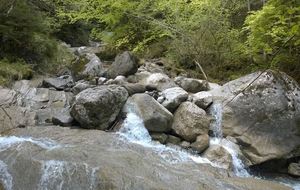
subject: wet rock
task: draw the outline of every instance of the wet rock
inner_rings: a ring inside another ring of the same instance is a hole
[[[186,91],[179,87],[172,87],[174,88],[169,88],[165,90],[162,93],[163,98],[164,96],[164,102],[163,100],[162,105],[168,109],[168,110],[172,112],[176,110],[179,105],[183,102],[187,100],[188,96],[188,94]]]
[[[206,114],[206,112],[194,104],[190,102],[184,102],[179,106],[174,115],[174,121],[172,127],[175,133],[181,137],[185,140],[189,142],[193,142],[196,140],[197,136],[204,134],[208,134],[210,123],[211,118]]]
[[[219,145],[210,145],[210,147],[204,152],[203,156],[213,162],[217,164],[221,167],[225,169],[229,169],[232,168],[232,158],[229,152],[223,147]]]
[[[199,107],[205,110],[209,107],[208,106],[212,104],[213,102],[213,98],[212,94],[211,94],[208,92],[202,91],[204,92],[200,92],[192,95],[192,99],[193,103],[194,103]]]
[[[198,136],[195,142],[194,142],[190,145],[192,150],[197,151],[195,152],[201,153],[209,147],[209,136],[206,134]]]
[[[223,131],[226,136],[228,135],[236,138],[244,154],[253,164],[257,164],[274,159],[282,159],[299,156],[300,136],[298,132],[300,129],[300,88],[297,83],[284,73],[268,70],[259,77],[249,88],[245,89],[252,81],[260,75],[260,72],[254,73],[230,82],[226,84],[221,88],[216,90],[211,91],[215,99],[219,99],[226,104],[223,111]]]
[[[200,80],[191,78],[187,78],[183,77],[179,76],[181,77],[176,77],[175,80],[176,84],[177,84],[182,88],[188,92],[195,93],[202,91],[206,91],[209,90],[209,86],[208,82],[204,80]]]
[[[300,163],[291,163],[288,168],[288,173],[291,175],[295,176],[300,177]]]
[[[137,71],[138,67],[138,60],[129,52],[127,51],[119,55],[115,58],[115,60],[107,72],[109,78],[114,78],[118,76],[119,75],[128,76],[133,74]]]
[[[190,143],[186,141],[182,141],[180,144],[181,147],[185,149],[186,149],[190,148],[191,144]]]
[[[113,124],[128,97],[128,93],[126,89],[122,87],[114,85],[107,86],[101,86],[87,89],[76,95],[75,101],[73,105],[71,110],[71,114],[74,119],[80,123],[81,127],[91,129],[96,129],[105,130]]]
[[[181,139],[177,137],[172,135],[168,135],[168,137],[166,141],[166,143],[174,144],[175,145],[179,145],[181,141]]]
[[[64,75],[56,78],[48,78],[43,80],[42,86],[46,88],[48,88],[52,87],[58,90],[63,90],[71,88],[74,86],[73,78],[72,77],[68,75]]]
[[[166,144],[168,136],[169,135],[167,135],[164,133],[153,133],[151,134],[152,140],[160,142],[162,144]]]
[[[0,155],[0,160],[4,163],[12,178],[13,189],[31,190],[39,187],[43,187],[42,189],[110,189],[119,189],[126,188],[134,190],[143,189],[176,189],[197,190],[201,189],[210,190],[222,189],[243,190],[288,190],[289,188],[277,183],[252,178],[246,178],[228,177],[228,172],[222,169],[214,168],[210,165],[197,163],[190,161],[176,164],[160,154],[154,149],[125,141],[122,143],[116,143],[118,135],[97,130],[88,130],[74,129],[51,126],[52,127],[30,127],[22,129],[15,129],[10,131],[8,135],[19,137],[20,141],[7,147],[1,147],[2,151]],[[22,142],[24,136],[29,137],[39,143],[34,144],[28,141]],[[170,159],[181,157],[176,154],[168,155]]]
[[[132,112],[139,116],[143,121],[146,128],[151,132],[167,132],[171,130],[171,127],[173,119],[173,115],[165,108],[161,105],[154,99],[150,96],[146,94],[134,94],[132,97],[128,98],[128,99],[123,109],[124,114]]]

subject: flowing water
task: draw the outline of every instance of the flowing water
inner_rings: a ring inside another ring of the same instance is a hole
[[[171,163],[175,163],[187,161],[191,161],[191,160],[197,163],[201,163],[210,164],[214,166],[216,166],[215,164],[211,162],[207,159],[196,155],[191,154],[184,150],[183,149],[168,147],[157,142],[152,141],[151,137],[148,131],[145,127],[142,119],[139,118],[136,114],[132,113],[128,113],[124,125],[120,130],[118,134],[119,134],[122,140],[126,140],[130,142],[142,145],[142,146],[151,148],[153,150],[165,160]]]
[[[210,144],[215,145],[219,145],[226,149],[230,154],[232,158],[233,169],[235,174],[240,177],[252,177],[260,179],[264,179],[281,183],[294,189],[295,190],[300,190],[300,183],[294,180],[286,178],[266,178],[254,176],[249,173],[245,167],[245,166],[242,161],[239,157],[238,152],[240,152],[239,147],[235,144],[227,139],[223,138],[222,125],[223,110],[222,109],[223,107],[221,103],[214,103],[211,108],[210,112],[213,117],[214,121],[211,125],[211,129],[213,132],[214,138],[210,138]]]
[[[213,117],[213,121],[211,125],[211,129],[213,132],[214,138],[210,138],[210,144],[213,145],[217,145],[221,146],[226,149],[229,154],[231,155],[233,168],[235,174],[240,177],[249,177],[251,176],[247,170],[246,170],[245,166],[242,161],[239,157],[238,152],[238,148],[235,144],[228,140],[224,138],[223,139],[222,123],[223,111],[223,107],[221,103],[214,103],[210,109],[210,113]]]
[[[9,172],[7,166],[4,162],[0,160],[0,182],[1,180],[3,184],[5,189],[10,190],[12,190],[13,182],[13,178]]]
[[[81,164],[62,161],[54,160],[43,161],[41,171],[42,175],[38,186],[40,190],[48,190],[53,189],[57,190],[72,189],[80,187],[80,189],[87,189],[92,190],[97,188],[98,182],[96,175],[96,173],[100,168],[92,168],[85,164]],[[89,184],[89,187],[86,187],[85,184]]]

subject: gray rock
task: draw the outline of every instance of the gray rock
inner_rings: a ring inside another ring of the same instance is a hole
[[[146,128],[151,132],[167,132],[171,130],[171,127],[173,119],[173,115],[165,108],[161,105],[154,99],[150,96],[146,94],[136,94],[134,95],[128,99],[123,109],[124,114],[132,112],[139,116],[143,121]]]
[[[299,129],[300,131],[300,89],[298,84],[284,73],[269,70],[264,73],[248,88],[244,90],[261,72],[254,73],[230,82],[226,84],[220,89],[211,91],[215,99],[219,99],[227,105],[223,109],[223,131],[226,136],[228,135],[236,138],[244,154],[253,164],[257,164],[274,159],[282,159],[299,156],[300,138]],[[239,95],[235,97],[238,93]]]
[[[147,91],[147,86],[142,84],[136,83],[128,83],[121,85],[128,91],[129,95],[131,95],[139,93],[145,93],[143,92]]]
[[[186,91],[179,87],[172,87],[174,88],[169,88],[165,90],[162,93],[163,98],[164,96],[164,102],[163,100],[162,105],[168,109],[168,110],[172,112],[176,110],[179,105],[183,102],[187,100],[188,96],[188,94]]]
[[[71,114],[74,119],[80,123],[81,127],[91,129],[97,129],[104,130],[110,127],[113,123],[117,117],[128,97],[128,93],[125,88],[119,86],[113,85],[107,86],[101,86],[87,89],[76,95],[75,101],[73,105],[71,110]]]
[[[200,80],[191,78],[187,78],[183,77],[179,76],[181,77],[176,77],[175,80],[176,84],[177,84],[181,87],[188,92],[195,93],[202,91],[206,91],[209,90],[209,86],[208,82],[204,80]]]
[[[181,139],[177,137],[172,135],[168,135],[168,137],[166,141],[166,143],[174,144],[175,145],[179,145],[181,141]]]
[[[107,72],[109,78],[114,78],[118,76],[119,75],[128,76],[133,74],[137,71],[138,67],[138,63],[137,59],[129,52],[127,51],[119,55],[115,58],[115,60]]]
[[[154,140],[160,142],[161,144],[165,144],[167,141],[168,135],[167,135],[164,133],[151,133],[152,140]]]
[[[43,82],[42,86],[46,88],[48,88],[52,87],[58,90],[64,90],[68,88],[72,88],[74,86],[74,82],[72,77],[68,75],[63,75],[65,76],[62,76],[54,78],[48,78],[43,80]]]
[[[213,98],[212,94],[211,94],[208,92],[202,91],[204,92],[200,92],[192,95],[192,99],[193,103],[194,103],[199,107],[205,110],[209,107],[208,106],[212,104],[213,102]]]
[[[76,83],[74,87],[73,87],[71,91],[76,95],[82,91],[88,88],[92,88],[96,86],[90,84],[86,81],[79,81],[77,82]]]
[[[209,147],[209,136],[206,134],[198,136],[195,142],[194,142],[190,145],[192,150],[197,151],[195,152],[201,153]]]
[[[114,79],[110,79],[106,82],[103,84],[108,85],[114,84],[119,85],[123,85],[127,83],[126,78],[123,76],[118,76]]]
[[[27,108],[21,107],[16,105],[12,105],[7,107],[6,106],[2,106],[0,110],[0,133],[11,130],[12,129],[17,127],[34,126],[36,123],[36,112],[33,111]]]
[[[157,98],[157,100],[161,105],[164,101],[166,99],[162,96],[161,96]]]
[[[70,126],[72,125],[74,120],[72,116],[71,118],[70,111],[69,109],[63,109],[52,117],[52,123],[55,125],[66,126]]]
[[[98,56],[97,56],[93,53],[89,53],[85,55],[89,61],[84,67],[84,70],[82,71],[82,75],[88,77],[97,77],[101,75],[103,70],[103,64],[99,58]]]
[[[15,103],[17,99],[17,92],[13,90],[9,89],[3,88],[0,87],[0,106],[6,106],[11,105]]]
[[[215,163],[219,166],[225,169],[231,169],[232,167],[232,157],[228,151],[223,147],[219,145],[210,145],[210,147],[204,152],[203,157],[204,157]]]
[[[190,102],[184,102],[179,106],[174,115],[174,121],[172,127],[175,133],[181,137],[185,140],[189,142],[193,142],[196,140],[197,136],[204,134],[208,134],[210,123],[211,118],[206,114],[206,112],[194,104]]]
[[[190,143],[186,141],[182,141],[180,144],[181,147],[185,149],[186,149],[190,148],[191,144]]]
[[[145,79],[139,82],[146,84],[147,85],[151,85],[155,86],[157,90],[162,91],[163,91],[169,88],[175,87],[177,86],[172,79],[171,79],[166,75],[162,73],[155,73],[151,74]]]
[[[300,177],[300,163],[291,163],[288,168],[288,172],[290,175]]]

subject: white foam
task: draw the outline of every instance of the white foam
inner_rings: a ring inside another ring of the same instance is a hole
[[[213,117],[213,122],[212,122],[210,127],[213,132],[214,136],[218,138],[222,138],[223,137],[222,126],[223,110],[222,104],[220,103],[215,103],[211,106],[210,111],[210,113]]]
[[[238,153],[238,149],[235,145],[235,144],[228,140],[223,138],[222,122],[223,112],[223,108],[221,103],[214,103],[211,108],[210,111],[211,115],[213,116],[214,120],[211,125],[211,130],[212,130],[215,137],[210,139],[210,144],[220,145],[221,146],[227,150],[230,154],[232,158],[232,163],[234,172],[237,176],[242,177],[249,177],[251,176],[247,170],[246,171],[245,166],[240,158],[239,159]]]
[[[78,185],[86,188],[92,190],[97,188],[98,181],[96,175],[99,168],[93,168],[89,167],[87,163],[79,164],[70,162],[55,160],[50,160],[46,161],[43,161],[41,172],[43,172],[38,186],[40,190],[57,189],[55,190],[72,189],[71,186]],[[80,176],[80,170],[85,172],[84,176]],[[78,181],[80,179],[83,181]],[[87,185],[88,187],[84,186]]]
[[[4,162],[0,160],[0,182],[1,180],[3,184],[5,189],[8,190],[12,190],[13,184],[13,178],[9,172],[7,166]]]
[[[121,139],[134,143],[139,144],[145,147],[151,148],[153,150],[161,157],[166,161],[170,163],[175,163],[189,161],[193,161],[197,163],[213,164],[208,159],[200,157],[200,156],[193,155],[182,149],[170,147],[168,147],[159,143],[152,141],[151,137],[148,131],[145,127],[142,119],[137,116],[136,114],[132,113],[128,113],[125,121],[123,126],[118,133],[120,135]]]
[[[242,161],[239,157],[238,153],[239,151],[237,145],[228,140],[223,138],[224,139],[215,138],[211,138],[210,141],[210,145],[217,145],[221,146],[231,155],[232,159],[232,163],[234,172],[237,176],[242,177],[251,177],[251,176],[247,170],[246,171],[245,166]]]
[[[34,139],[30,137],[19,137],[13,136],[1,137],[0,135],[0,151],[2,151],[11,147],[17,144],[21,144],[25,142],[29,142],[36,145],[48,150],[51,149],[59,148],[62,146],[51,140],[45,139]]]

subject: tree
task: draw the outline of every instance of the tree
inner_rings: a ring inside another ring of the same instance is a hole
[[[262,10],[255,12],[247,18],[245,30],[247,33],[248,54],[254,58],[254,61],[264,67],[280,68],[297,78],[300,79],[299,75],[300,67],[300,47],[299,49],[300,41],[300,2],[297,0],[291,0],[287,1],[283,0],[269,0],[265,5]]]

